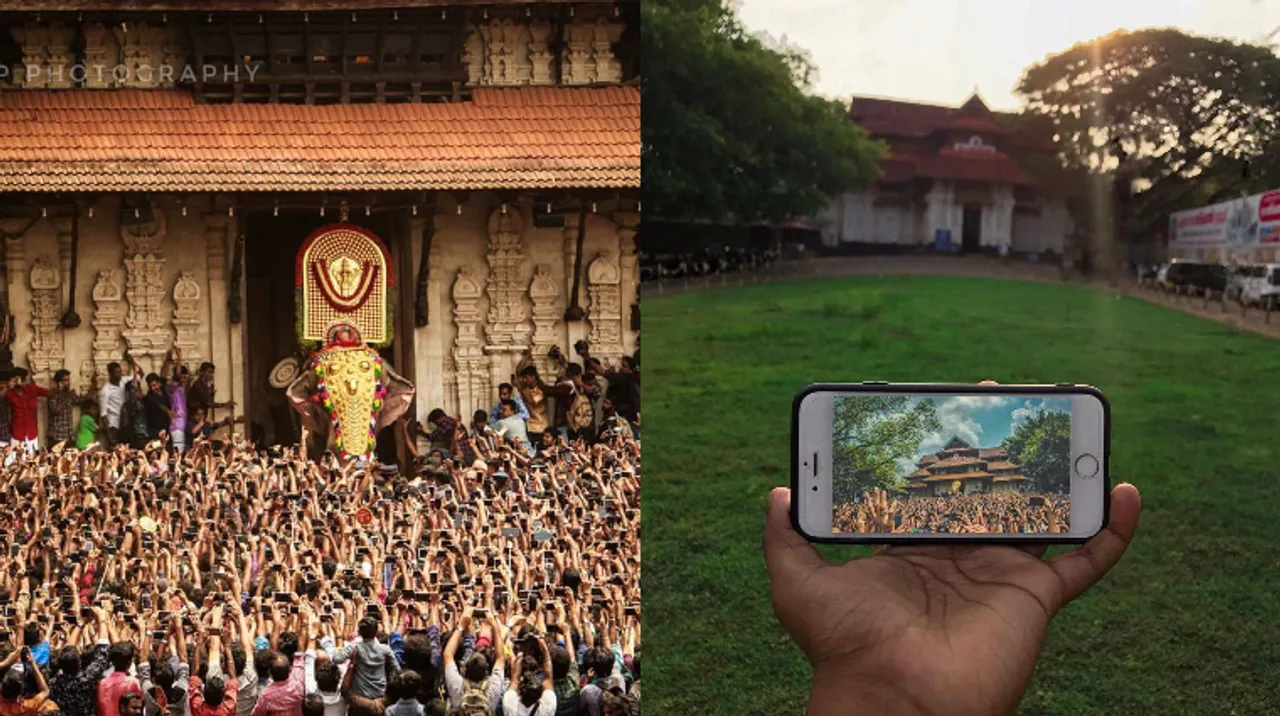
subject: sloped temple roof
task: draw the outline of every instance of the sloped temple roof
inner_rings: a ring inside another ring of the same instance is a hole
[[[476,88],[471,101],[454,103],[300,105],[285,104],[201,104],[182,90],[27,90],[0,93],[0,191],[104,191],[455,190],[558,188],[638,188],[640,184],[640,91],[634,87],[584,88]]]
[[[924,140],[938,137],[944,133],[975,133],[998,137],[1003,143],[1019,147],[1028,140],[1009,127],[1018,115],[993,111],[975,94],[959,108],[871,97],[855,97],[851,100],[849,117],[875,137],[887,139],[891,146],[890,152],[879,161],[884,183],[902,183],[917,177],[949,181],[966,181],[1034,186],[1038,183],[1034,177],[1003,151],[979,152],[954,152],[945,145],[938,152],[894,148],[895,140]]]

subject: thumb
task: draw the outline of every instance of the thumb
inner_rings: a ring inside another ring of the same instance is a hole
[[[774,596],[775,606],[791,601],[790,595],[797,585],[803,584],[806,577],[815,571],[829,565],[823,556],[793,528],[790,517],[791,491],[787,488],[776,488],[771,492],[763,541],[763,549]]]

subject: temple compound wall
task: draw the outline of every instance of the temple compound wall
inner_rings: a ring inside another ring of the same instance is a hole
[[[250,233],[237,242],[244,225],[224,196],[209,194],[154,198],[129,222],[130,207],[120,195],[102,195],[78,216],[79,241],[73,252],[71,218],[53,215],[0,221],[5,238],[0,270],[14,324],[14,363],[30,367],[36,381],[48,386],[56,369],[69,369],[75,389],[82,389],[128,351],[146,372],[159,370],[170,349],[176,346],[193,372],[203,360],[216,364],[216,396],[245,406],[264,399],[247,375],[246,330],[255,312],[266,309],[245,299],[247,267],[235,252],[251,242],[289,241],[294,246],[305,237]],[[488,407],[496,400],[496,384],[508,380],[526,348],[531,349],[544,375],[556,373],[547,351],[554,345],[572,357],[574,341],[587,339],[598,356],[612,362],[637,350],[638,336],[632,312],[637,303],[636,230],[640,218],[634,201],[600,202],[587,214],[578,292],[583,319],[565,321],[573,295],[579,214],[566,214],[563,226],[534,227],[534,213],[543,209],[529,201],[503,203],[489,193],[472,193],[465,202],[442,201],[433,210],[434,229],[426,264],[426,325],[418,325],[413,311],[397,310],[394,318],[398,355],[411,356],[412,367],[394,366],[417,384],[416,414],[422,421],[435,406],[457,415]],[[413,217],[410,238],[380,237],[388,245],[399,239],[399,260],[409,259],[411,270],[396,270],[417,279],[422,262],[422,230],[429,219],[426,206]],[[74,310],[81,322],[73,328],[62,323],[71,305],[74,263]],[[364,214],[355,209],[347,221],[360,226]],[[274,274],[292,282],[293,268]],[[416,281],[397,289],[416,294]],[[412,306],[416,295],[396,306]]]

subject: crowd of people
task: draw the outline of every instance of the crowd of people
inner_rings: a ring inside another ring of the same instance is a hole
[[[428,415],[429,428],[404,420],[402,438],[415,455],[457,455],[467,460],[492,458],[486,444],[505,444],[530,456],[538,450],[555,449],[558,440],[581,441],[588,445],[617,436],[639,439],[641,428],[639,354],[623,355],[613,366],[592,355],[587,341],[578,341],[573,348],[583,362],[572,362],[556,347],[550,353],[558,368],[558,375],[549,382],[543,380],[530,352],[526,351],[516,367],[515,384],[503,383],[498,386],[497,399],[489,411],[478,410],[466,422],[462,416],[449,416],[443,408],[435,408]]]
[[[37,401],[46,400],[47,421],[43,443],[49,446],[61,444],[83,450],[95,444],[107,447],[126,445],[138,449],[155,440],[162,440],[181,452],[186,448],[188,436],[210,436],[219,428],[238,421],[229,416],[215,423],[210,417],[214,409],[235,408],[235,401],[216,402],[214,398],[214,364],[205,361],[193,376],[183,363],[180,350],[174,348],[159,372],[146,375],[128,353],[122,362],[109,362],[105,382],[93,376],[88,390],[81,392],[71,388],[71,373],[63,368],[54,372],[52,388],[38,385],[24,367],[10,365],[0,369],[0,446],[16,445],[25,454],[35,453],[41,446]]]
[[[234,406],[213,398],[211,365],[190,377],[176,354],[159,374],[144,375],[128,357],[85,394],[73,391],[63,370],[50,390],[14,370],[6,385],[0,522],[0,716],[29,716],[57,712],[79,716],[290,716],[483,716],[632,716],[640,702],[640,507],[639,376],[636,356],[606,366],[579,343],[580,365],[555,354],[560,375],[546,384],[526,354],[513,385],[502,385],[492,412],[478,412],[469,424],[432,410],[429,429],[404,420],[399,427],[429,441],[409,468],[326,454],[312,461],[296,446],[257,447],[228,431],[212,436],[208,410]],[[39,447],[33,406],[47,400],[47,449]]]
[[[992,492],[929,496],[896,497],[876,487],[859,501],[836,504],[832,528],[834,534],[867,533],[981,534],[990,533],[1013,534],[1056,534],[1069,531],[1070,521],[1070,495],[1058,493]]]
[[[699,251],[674,254],[652,254],[642,253],[640,257],[640,277],[642,282],[720,275],[753,271],[767,268],[779,258],[775,250],[725,246],[721,249],[704,249]]]

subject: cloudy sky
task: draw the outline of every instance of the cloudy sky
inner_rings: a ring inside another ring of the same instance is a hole
[[[1070,400],[1066,398],[1044,399],[1031,399],[1003,396],[956,396],[944,398],[921,398],[934,402],[937,416],[941,424],[941,430],[924,438],[914,458],[903,463],[904,474],[915,471],[915,465],[923,456],[937,452],[953,437],[958,437],[973,446],[981,448],[998,447],[1026,417],[1039,410],[1070,413]]]
[[[819,71],[816,92],[829,96],[870,95],[959,106],[976,88],[993,109],[1015,109],[1019,105],[1012,91],[1025,67],[1052,54],[1120,28],[1132,29],[1170,25],[1191,33],[1231,37],[1243,41],[1259,42],[1280,26],[1280,0],[1074,0],[1047,4],[1039,0],[735,0],[741,18],[749,28],[807,50]]]

